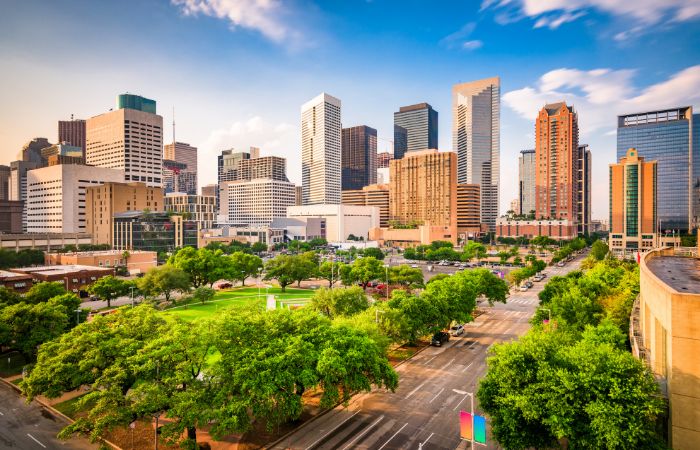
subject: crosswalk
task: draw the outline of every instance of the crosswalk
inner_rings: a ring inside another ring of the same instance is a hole
[[[508,304],[529,305],[538,304],[540,300],[536,299],[532,299],[518,298],[520,299],[511,300],[507,301],[507,305]]]

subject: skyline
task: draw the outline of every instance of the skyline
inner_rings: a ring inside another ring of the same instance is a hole
[[[9,164],[24,143],[37,136],[56,142],[57,122],[71,116],[85,119],[109,111],[118,93],[131,92],[156,100],[164,122],[164,144],[172,141],[172,106],[175,110],[178,140],[199,147],[199,186],[216,181],[216,157],[222,149],[260,147],[263,154],[287,157],[290,181],[301,184],[300,106],[323,91],[342,100],[342,127],[365,125],[378,129],[378,151],[386,151],[393,136],[393,113],[403,106],[425,101],[439,112],[439,150],[452,150],[451,86],[496,75],[501,78],[501,157],[500,214],[516,196],[519,150],[534,148],[534,117],[546,102],[565,101],[575,107],[579,115],[582,142],[590,145],[593,161],[593,219],[607,218],[608,165],[616,161],[616,115],[662,108],[700,105],[700,52],[691,45],[700,38],[697,26],[700,2],[649,2],[628,10],[615,0],[578,1],[576,9],[555,8],[565,2],[547,2],[548,8],[533,1],[490,1],[466,6],[456,2],[438,12],[423,2],[402,2],[399,16],[396,2],[348,2],[340,5],[305,2],[179,0],[154,4],[140,0],[128,4],[139,12],[122,25],[131,8],[78,2],[63,4],[14,2],[0,7],[0,56],[7,62],[2,85],[5,107],[0,114],[0,163]],[[644,27],[628,27],[629,19]]]

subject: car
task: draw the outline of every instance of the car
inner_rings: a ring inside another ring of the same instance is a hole
[[[443,343],[447,342],[450,338],[450,334],[446,332],[442,331],[441,331],[434,334],[431,340],[431,345],[434,346],[441,347]]]
[[[420,267],[416,264],[411,264],[411,268],[418,268]]]
[[[449,333],[453,336],[459,336],[463,334],[464,332],[464,326],[460,324],[458,324],[451,327]]]
[[[531,281],[527,281],[526,283],[525,281],[525,285],[528,289],[533,287],[534,285]]]
[[[524,284],[520,286],[519,289],[520,292],[524,292],[528,291],[529,288]]]
[[[566,264],[562,261],[558,262],[556,265],[559,267],[564,267],[565,265]]]
[[[533,277],[533,280],[536,282],[542,281],[545,278],[541,275],[535,275],[537,276]]]

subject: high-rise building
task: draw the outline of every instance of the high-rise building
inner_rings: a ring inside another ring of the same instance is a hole
[[[198,227],[196,221],[184,220],[182,216],[164,212],[129,211],[115,214],[113,220],[113,240],[112,244],[113,250],[126,250],[130,251],[137,250],[159,252],[172,252],[176,249],[188,246],[196,248],[198,243]]]
[[[536,187],[535,210],[537,219],[563,219],[576,223],[578,216],[578,187],[577,183],[578,173],[578,118],[573,106],[567,106],[565,102],[546,104],[540,111],[536,120],[535,128],[536,140]]]
[[[535,215],[536,175],[536,153],[534,149],[522,150],[519,159],[519,202],[520,210],[514,212],[517,214],[524,215]]]
[[[295,205],[295,185],[287,181],[281,181],[269,179],[255,179],[247,181],[226,181],[221,183],[219,196],[220,202],[219,213],[229,224],[246,225],[269,225],[274,218],[286,217],[287,207]]]
[[[163,118],[155,113],[155,101],[130,94],[122,94],[117,99],[117,109],[88,119],[86,123],[86,163],[89,165],[124,170],[126,182],[136,181],[143,182],[149,186],[162,187]]]
[[[480,185],[481,219],[488,227],[490,231],[494,231],[499,209],[500,147],[500,77],[494,77],[455,85],[452,89],[453,117],[453,150],[457,152],[458,162],[458,182],[464,184],[476,184]]]
[[[165,209],[179,214],[184,214],[187,220],[192,220],[198,223],[200,229],[207,229],[212,228],[216,218],[215,203],[215,196],[191,195],[186,193],[176,192],[166,194],[165,199]]]
[[[197,195],[197,148],[182,142],[173,142],[164,146],[163,160],[164,172],[164,178],[165,176],[166,165],[165,161],[174,161],[185,165],[184,169],[178,172],[182,184],[186,184],[186,191],[180,190],[175,192],[185,192],[191,195]],[[169,193],[174,191],[165,191]]]
[[[58,123],[58,142],[78,147],[81,149],[83,159],[85,157],[86,143],[86,121],[82,119],[71,119],[72,120],[60,121]]]
[[[301,206],[303,203],[303,187],[299,185],[298,185],[296,186],[295,187],[295,206]]]
[[[591,178],[592,156],[587,144],[578,145],[577,154],[577,172],[576,181],[577,187],[576,191],[577,207],[577,215],[578,233],[582,235],[587,235],[591,233]]]
[[[23,216],[23,201],[15,201],[4,199],[5,200],[0,199],[0,233],[18,234],[23,232],[22,216]]]
[[[391,162],[390,171],[390,219],[403,224],[421,224],[453,228],[452,238],[456,240],[457,214],[457,160],[455,152],[439,152],[435,150],[425,150],[407,153],[402,159],[396,159]]]
[[[22,219],[22,225],[23,231],[27,231],[27,204],[26,200],[27,190],[27,175],[28,171],[41,167],[41,164],[33,161],[21,161],[14,161],[10,163],[10,177],[8,194],[11,201],[22,201],[23,208]]]
[[[18,155],[18,160],[28,162],[33,162],[39,165],[37,167],[42,167],[46,165],[46,161],[41,154],[41,150],[52,145],[47,138],[39,137],[33,139],[25,144]]]
[[[250,152],[238,151],[232,148],[231,149],[223,150],[217,158],[218,174],[217,182],[220,184],[225,181],[233,181],[238,179],[238,169],[241,161],[244,160],[250,159],[251,155]]]
[[[289,181],[286,175],[286,158],[275,156],[271,156],[259,157],[259,148],[256,153],[251,153],[251,159],[244,159],[240,161],[236,175],[231,181],[236,181],[240,180],[244,181],[249,180],[263,178],[286,182]]]
[[[660,230],[688,231],[700,224],[700,114],[693,115],[692,107],[688,106],[662,110],[630,114],[618,116],[617,141],[617,159],[624,157],[629,148],[635,148],[640,156],[649,161],[653,160],[657,162],[658,180],[658,217]]]
[[[394,151],[393,155],[394,159],[402,159],[407,152],[438,148],[438,112],[431,107],[428,103],[420,103],[408,106],[400,107],[398,112],[394,112]]]
[[[216,184],[209,184],[201,187],[201,195],[204,196],[212,196],[216,197],[216,196],[218,189],[218,185]]]
[[[515,214],[520,214],[519,211],[521,211],[520,202],[519,198],[514,198],[516,199],[511,200],[509,207],[509,211],[511,211]]]
[[[457,218],[457,225],[458,233],[463,234],[463,239],[473,238],[481,232],[480,203],[480,189],[479,185],[473,184],[457,184],[457,208],[456,212]]]
[[[341,101],[335,97],[322,93],[301,106],[301,140],[303,201],[303,205],[326,204],[340,204],[341,196]]]
[[[113,219],[115,214],[131,211],[143,211],[160,212],[164,211],[164,200],[163,189],[158,187],[150,187],[141,182],[107,182],[100,185],[86,187],[85,196],[86,211],[85,216],[87,232],[92,234],[92,244],[113,244]]]
[[[378,169],[385,168],[389,168],[389,164],[390,162],[393,158],[393,154],[389,152],[381,152],[377,154],[377,167]]]
[[[164,193],[178,192],[191,194],[197,192],[197,176],[196,172],[189,171],[186,164],[171,160],[164,159],[162,163],[163,165],[163,187]]]
[[[629,148],[625,157],[620,158],[619,163],[609,165],[610,189],[610,236],[609,240],[611,251],[618,256],[628,256],[639,251],[648,251],[656,246],[658,229],[657,214],[657,161],[647,161],[637,153],[636,149]]]
[[[32,233],[87,233],[86,214],[87,216],[86,190],[89,186],[101,184],[108,182],[124,182],[124,172],[119,170],[81,165],[57,165],[49,167],[39,168],[27,172],[27,192],[26,196],[27,232]]]
[[[355,190],[343,190],[342,195],[342,205],[374,206],[379,208],[379,227],[387,227],[389,223],[389,186],[386,184],[372,184],[374,185],[365,186],[361,189]]]
[[[44,148],[40,151],[42,160],[48,164],[48,159],[52,156],[64,156],[76,158],[83,158],[83,152],[80,147],[64,143],[57,143]]]
[[[0,201],[5,201],[10,200],[9,190],[11,174],[11,170],[10,166],[0,165]]]
[[[342,128],[342,190],[354,190],[361,189],[366,186],[376,183],[377,171],[377,130],[367,126],[363,125],[349,128]]]

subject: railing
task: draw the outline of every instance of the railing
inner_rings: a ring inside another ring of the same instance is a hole
[[[654,373],[651,363],[651,355],[649,350],[644,346],[644,342],[641,325],[641,317],[640,296],[638,295],[633,304],[630,320],[630,325],[629,336],[632,349],[632,354],[638,359],[644,362],[644,363],[653,375],[659,387],[660,391],[664,398],[668,398],[668,386],[666,378]]]
[[[698,247],[674,247],[674,256],[678,256],[691,257],[697,258],[698,256]]]

